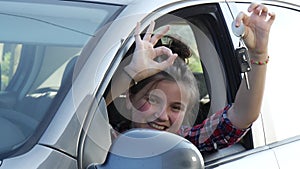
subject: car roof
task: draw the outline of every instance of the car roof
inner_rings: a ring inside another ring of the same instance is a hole
[[[149,0],[83,0],[86,2],[90,2],[103,3],[115,4],[122,5],[126,5],[133,4],[142,3],[146,5],[144,6],[148,6],[146,4],[150,3],[149,2]],[[152,1],[156,1],[161,2],[166,1],[170,2],[175,1],[180,1],[178,0],[150,0]],[[83,1],[81,0],[74,0],[77,1]]]
[[[150,0],[84,0],[82,1],[97,2],[109,3],[116,4],[121,4],[126,5],[132,3],[138,3],[138,2],[142,3],[146,3]],[[284,2],[294,4],[299,4],[299,2],[292,0],[265,0],[263,1]],[[248,1],[242,0],[226,0],[229,2],[246,2]],[[181,1],[179,0],[166,0],[170,2],[173,1]],[[163,0],[151,0],[154,1],[165,1]],[[219,0],[220,2],[222,1],[226,1],[224,0]],[[83,0],[79,0],[77,1],[81,1]],[[182,1],[184,0],[180,0]],[[250,3],[250,0],[249,1]]]
[[[131,3],[135,3],[135,1],[142,1],[140,0],[87,0],[90,2],[98,2],[105,3],[116,4],[123,5],[127,5]]]
[[[126,5],[124,6],[131,5],[143,6],[146,8],[153,8],[153,9],[157,7],[163,6],[167,4],[174,3],[172,2],[185,1],[183,0],[73,0],[76,1],[95,2],[99,3],[103,3],[121,5]],[[265,3],[271,2],[276,4],[277,3],[284,3],[289,6],[289,5],[295,7],[295,6],[300,7],[300,2],[293,0],[263,0],[260,2]],[[211,2],[226,2],[224,1],[231,2],[251,2],[253,1],[237,0],[211,0]],[[200,1],[208,1],[206,0],[197,0]],[[194,0],[190,0],[192,1]]]
[[[298,6],[299,8],[300,4],[300,1],[290,0],[260,0],[262,1],[257,1],[257,3],[261,2],[262,3],[269,3],[267,2],[276,3],[284,3],[288,5],[294,6]],[[227,2],[246,2],[248,1],[242,0],[227,0]],[[250,2],[249,0],[248,2]]]

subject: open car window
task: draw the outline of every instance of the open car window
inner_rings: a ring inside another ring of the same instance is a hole
[[[193,113],[190,113],[190,116],[185,119],[185,125],[192,125],[201,123],[207,116],[210,108],[210,98],[206,82],[206,76],[202,66],[196,40],[192,29],[189,22],[188,24],[186,21],[180,20],[181,21],[175,20],[168,23],[160,24],[158,20],[157,26],[154,32],[158,32],[162,29],[167,25],[170,26],[170,29],[166,35],[158,43],[164,46],[167,46],[172,43],[172,39],[168,37],[173,37],[177,38],[183,43],[189,46],[191,51],[191,55],[186,61],[190,69],[193,73],[197,82],[200,93],[200,97],[198,99],[198,103]],[[126,109],[126,91],[125,91],[111,103],[108,107],[109,118],[112,125],[117,131],[123,131],[130,128],[130,113]],[[126,55],[128,57],[133,53],[134,46],[129,50]],[[198,113],[200,107],[202,112]]]
[[[170,24],[170,30],[167,35],[178,37],[184,43],[189,45],[192,51],[192,55],[189,59],[188,64],[198,82],[199,94],[198,105],[190,117],[186,117],[184,122],[190,126],[202,123],[206,118],[223,109],[228,104],[233,102],[241,78],[237,63],[234,56],[234,50],[230,40],[230,35],[229,31],[225,26],[225,21],[221,19],[221,14],[217,12],[219,8],[215,3],[210,5],[196,6],[175,11],[161,17],[155,21],[156,25],[155,32],[157,32],[165,26]],[[127,131],[131,126],[131,115],[126,106],[126,91],[108,105],[108,114],[110,123],[114,129],[121,132]],[[205,158],[208,162],[239,152],[252,148],[252,139],[250,134],[244,137],[240,143],[227,150],[205,154]],[[130,44],[128,52],[126,49],[125,58],[132,54],[135,46]],[[162,43],[168,44],[168,38],[162,37]],[[192,14],[190,11],[194,11]]]
[[[211,28],[212,24],[208,24],[208,18],[213,19],[206,15],[205,11],[199,15],[199,14],[192,15],[188,18],[179,15],[180,11],[178,13],[170,14],[163,16],[155,21],[156,25],[155,32],[159,32],[164,26],[169,25],[170,29],[166,36],[162,38],[160,43],[164,43],[166,47],[170,42],[168,36],[174,37],[190,47],[191,53],[191,57],[186,61],[190,69],[193,73],[197,81],[200,96],[197,101],[198,103],[193,112],[189,112],[189,118],[187,115],[183,125],[187,125],[190,126],[202,123],[207,117],[224,108],[228,102],[227,98],[226,81],[226,76],[224,70],[222,61],[217,48],[216,50],[214,39],[212,39],[218,36],[213,35]],[[108,107],[108,113],[110,122],[113,128],[121,132],[125,131],[131,127],[130,114],[126,107],[126,91],[125,91],[115,99]],[[125,56],[124,60],[132,54],[135,46],[131,45]],[[206,8],[200,6],[202,10]],[[184,11],[187,12],[188,8]]]

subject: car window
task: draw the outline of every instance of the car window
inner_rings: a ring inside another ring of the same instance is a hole
[[[21,53],[22,45],[18,44],[8,44],[4,46],[4,43],[1,43],[0,46],[0,53],[2,54],[1,65],[1,90],[5,90],[16,71],[18,63],[19,63]]]
[[[224,108],[227,104],[232,102],[239,83],[235,80],[240,78],[240,72],[234,72],[234,69],[239,69],[234,58],[233,47],[230,40],[229,33],[225,24],[219,11],[218,5],[214,4],[204,5],[188,7],[163,16],[155,21],[156,25],[155,32],[159,32],[164,26],[169,25],[171,30],[166,35],[175,37],[184,43],[188,44],[191,48],[192,52],[188,65],[194,74],[199,84],[200,93],[200,97],[198,101],[200,106],[196,108],[195,117],[187,118],[184,124],[192,125],[199,124],[210,115]],[[113,136],[126,131],[131,128],[131,113],[126,104],[127,93],[125,91],[121,94],[108,105],[107,109],[110,123],[117,134],[112,134]],[[246,141],[236,147],[227,151],[213,154],[208,158],[215,160],[231,154],[243,151],[252,146],[252,140],[245,136]],[[130,57],[135,47],[134,44],[125,44],[125,51],[120,52],[124,60]],[[114,78],[112,78],[110,84],[106,90],[106,94],[110,94]],[[169,37],[163,37],[161,43],[169,45]],[[123,68],[122,62],[116,73]],[[142,22],[151,23],[147,19]],[[141,32],[147,32],[145,30]]]
[[[198,50],[197,43],[195,38],[194,33],[189,23],[185,21],[172,21],[161,24],[160,25],[158,20],[157,26],[154,32],[158,32],[162,29],[167,25],[171,27],[166,36],[161,39],[162,45],[167,46],[172,43],[172,39],[168,36],[174,37],[190,47],[191,52],[191,56],[187,60],[188,66],[193,73],[197,81],[200,92],[200,97],[198,101],[199,103],[195,108],[195,112],[189,114],[192,116],[187,117],[184,124],[190,126],[195,123],[199,123],[207,117],[210,106],[210,100],[208,90],[206,84],[205,76],[203,71],[202,64],[200,61],[200,55]],[[112,125],[117,131],[122,131],[130,126],[130,117],[128,117],[128,113],[124,113],[125,105],[125,98],[126,98],[125,94],[121,94],[108,108],[109,118]],[[204,112],[199,113],[199,116],[197,120],[197,117],[199,109],[199,104],[200,104]],[[132,50],[130,50],[128,54],[129,55],[131,54]]]
[[[60,104],[58,98],[62,99],[69,89],[72,83],[73,69],[80,54],[83,48],[102,26],[108,22],[121,6],[115,5],[95,4],[61,1],[45,3],[36,1],[30,2],[0,1],[0,22],[1,26],[0,33],[0,78],[1,87],[0,96],[0,131],[1,135],[0,148],[0,157],[20,147],[26,140],[30,140],[31,137],[37,129],[43,129],[37,126],[43,121],[43,126],[48,123]],[[55,104],[51,105],[55,99]],[[48,119],[44,119],[47,115]],[[37,140],[37,137],[32,138]]]
[[[165,24],[170,26],[170,29],[166,35],[168,36],[172,36],[179,39],[182,42],[189,46],[191,51],[191,56],[187,59],[186,63],[187,61],[188,66],[193,73],[197,82],[200,95],[199,102],[199,107],[196,108],[196,112],[192,113],[192,116],[188,117],[186,120],[187,125],[199,124],[200,123],[207,117],[210,104],[210,97],[208,92],[207,85],[205,78],[205,72],[203,72],[203,68],[202,66],[201,59],[196,40],[194,33],[191,27],[191,23],[187,21],[173,22],[172,21],[169,23],[165,23]],[[171,42],[168,42],[168,38],[162,38],[162,43],[164,44],[168,44]],[[158,32],[163,26],[159,28],[157,28],[156,32]],[[201,111],[203,112],[199,112],[198,108],[200,107]]]
[[[300,126],[298,125],[298,120],[300,117],[298,98],[300,94],[300,82],[298,79],[297,74],[299,73],[298,66],[300,59],[295,51],[298,47],[298,40],[300,35],[296,33],[300,29],[300,25],[296,22],[300,17],[299,11],[283,7],[279,5],[278,6],[272,5],[266,5],[270,10],[276,13],[276,18],[271,29],[269,43],[269,49],[270,61],[268,65],[267,76],[264,96],[261,114],[263,119],[263,123],[265,134],[265,140],[267,144],[270,143],[279,141],[296,136],[300,134]],[[238,8],[244,11],[249,6],[246,4],[239,4]]]
[[[178,13],[165,15],[156,20],[156,26],[155,31],[158,32],[166,25],[170,25],[170,30],[167,34],[167,36],[172,36],[191,47],[192,55],[188,61],[188,65],[194,74],[199,86],[200,96],[198,104],[192,112],[189,111],[190,117],[186,117],[184,125],[186,124],[190,126],[196,124],[202,123],[204,119],[222,109],[228,102],[228,98],[226,87],[227,83],[222,60],[220,55],[223,51],[219,48],[216,48],[215,43],[227,46],[228,43],[221,43],[217,33],[223,33],[223,26],[220,25],[222,30],[221,30],[211,23],[213,23],[214,17],[209,15],[205,15],[207,11],[215,11],[217,5],[211,5],[209,9],[199,5],[197,10],[194,9],[195,13],[194,15],[189,12],[189,7],[183,10],[179,10]],[[118,96],[113,102],[108,105],[108,113],[110,122],[113,128],[120,132],[126,131],[131,125],[131,116],[126,107],[126,93],[124,90],[124,93]],[[127,53],[124,57],[130,56],[132,53],[135,46],[131,46]],[[168,46],[168,37],[163,37],[162,42]],[[181,16],[185,14],[189,16],[188,19]],[[226,55],[222,53],[222,57],[226,57]],[[108,92],[110,89],[111,85],[109,85]]]
[[[297,78],[297,75],[300,71],[297,69],[300,59],[295,53],[293,49],[298,49],[298,44],[299,34],[295,33],[300,29],[300,25],[295,22],[295,21],[300,19],[300,15],[299,11],[273,6],[269,6],[272,11],[276,12],[277,16],[271,31],[270,42],[270,46],[269,48],[271,60],[268,70],[263,107],[262,111],[266,114],[264,119],[268,118],[266,121],[266,137],[268,143],[281,140],[298,135],[300,134],[300,126],[298,125],[298,120],[300,117],[300,112],[298,106],[298,97],[300,94],[300,82]],[[284,60],[291,60],[287,65],[283,60]]]

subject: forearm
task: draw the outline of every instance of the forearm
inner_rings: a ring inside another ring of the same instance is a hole
[[[248,76],[250,88],[250,90],[248,90],[246,86],[245,77],[242,81],[237,93],[235,100],[235,102],[232,107],[229,111],[228,113],[228,117],[235,126],[239,128],[246,128],[248,127],[258,118],[261,108],[263,97],[265,82],[267,68],[267,64],[257,65],[259,64],[252,64],[252,69],[249,73],[248,71]],[[266,56],[260,58],[266,58],[267,54],[265,54]]]
[[[126,63],[124,62],[122,62],[120,66],[118,68],[112,79],[110,89],[107,95],[105,101],[106,99],[106,104],[108,105],[116,98],[123,93],[133,85],[133,81],[131,77],[124,71],[124,67]]]
[[[259,62],[252,64],[252,70],[248,74],[249,82],[250,86],[250,90],[248,90],[245,83],[245,79],[243,79],[236,96],[234,105],[232,107],[228,112],[228,117],[232,123],[234,125],[239,128],[246,128],[250,126],[258,117],[260,113],[264,91],[265,79],[266,78],[267,64],[265,64],[268,59],[268,44],[270,28],[273,23],[275,19],[275,13],[269,13],[267,7],[261,4],[252,3],[247,10],[252,14],[249,16],[242,12],[238,15],[236,19],[237,22],[236,27],[243,23],[245,26],[245,31],[243,37],[242,37],[249,51],[250,57],[254,60]],[[258,64],[261,62],[262,64]]]

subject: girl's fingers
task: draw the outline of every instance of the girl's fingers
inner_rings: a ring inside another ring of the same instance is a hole
[[[274,14],[273,12],[268,14],[270,17],[268,21],[270,24],[273,24],[274,21],[276,16],[275,13]]]
[[[135,30],[135,35],[134,35],[136,44],[138,47],[141,43],[141,40],[142,42],[139,32],[140,34],[140,22],[137,22],[137,24]]]
[[[240,26],[242,22],[246,23],[248,18],[248,16],[243,12],[241,12],[237,15],[236,20],[235,26],[238,27]]]
[[[157,33],[151,38],[150,43],[154,45],[158,42],[159,38],[160,39],[169,31],[170,27],[169,26],[165,26],[161,31]]]
[[[151,37],[152,36],[155,24],[154,20],[153,22],[152,20],[151,22],[143,39],[143,40],[148,41],[150,41]]]
[[[168,59],[167,59],[160,63],[159,64],[160,69],[163,70],[167,68],[168,67],[173,64],[178,55],[177,54],[173,54],[169,56]]]
[[[172,51],[170,51],[172,50],[164,46],[159,46],[161,47],[158,47],[154,49],[155,51],[155,56],[153,57],[162,56],[160,55],[165,55],[169,56],[173,55]]]
[[[259,14],[265,18],[268,16],[268,8],[267,7],[263,5],[264,6],[262,6],[260,11],[262,12]]]
[[[256,3],[251,3],[251,4],[248,8],[248,12],[253,12],[255,8],[258,8],[256,7],[260,5]]]
[[[173,64],[175,59],[176,59],[178,55],[177,54],[173,54],[171,50],[171,49],[168,48],[163,46],[162,46],[155,48],[155,57],[157,57],[163,55],[165,55],[169,57],[165,60],[159,63],[158,64],[158,65],[160,69],[164,69]]]
[[[248,11],[249,12],[251,13],[252,12],[260,16],[264,16],[267,17],[268,13],[268,9],[265,5],[261,4],[253,3],[249,6]]]

